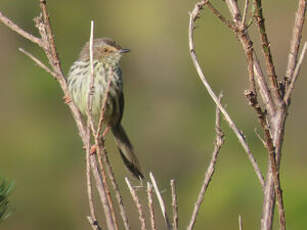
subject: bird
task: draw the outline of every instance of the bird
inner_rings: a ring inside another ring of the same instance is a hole
[[[123,54],[127,53],[131,50],[122,48],[117,42],[109,38],[97,38],[93,40],[93,68],[94,82],[92,92],[92,108],[91,112],[94,122],[97,127],[101,113],[101,109],[105,96],[107,96],[104,111],[104,124],[111,130],[124,164],[135,177],[140,180],[144,178],[139,162],[136,156],[132,145],[121,123],[124,110],[123,75],[119,65]],[[88,41],[81,50],[79,57],[71,66],[67,77],[68,89],[70,94],[70,98],[75,104],[85,119],[87,117],[88,97],[91,80],[90,47],[90,43]]]

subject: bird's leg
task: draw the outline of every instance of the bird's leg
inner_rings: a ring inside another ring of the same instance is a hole
[[[97,147],[98,146],[94,144],[94,145],[91,146],[90,151],[90,155],[96,154]],[[106,136],[110,129],[110,126],[107,126],[104,131],[102,135],[103,138]]]
[[[90,155],[92,155],[96,154],[96,145],[92,145],[90,149]],[[83,146],[83,149],[86,150],[86,146]]]
[[[96,145],[92,145],[90,149],[90,155],[92,155],[96,154],[96,150],[97,146]]]
[[[71,101],[72,103],[72,100],[70,96],[68,95],[64,95],[66,96],[63,96],[64,103],[69,104]]]

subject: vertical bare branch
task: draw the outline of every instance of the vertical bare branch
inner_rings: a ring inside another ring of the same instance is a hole
[[[87,134],[86,153],[86,162],[87,182],[87,188],[90,211],[91,215],[94,220],[96,220],[92,198],[91,180],[90,169],[90,137],[91,139],[90,130],[90,121],[92,118],[91,119],[92,96],[90,92],[91,88],[93,84],[93,80],[94,76],[93,77],[93,72],[91,71],[91,85],[90,86],[88,96],[88,105],[87,109],[88,109],[87,113],[88,117],[87,124]],[[94,30],[93,20],[91,23],[90,43],[91,44],[90,47],[91,58],[92,58],[92,51],[93,47],[92,48],[93,40],[93,28]],[[92,70],[93,64],[92,59],[91,59],[90,66],[91,64],[91,69]]]
[[[118,229],[118,225],[116,216],[114,208],[110,190],[107,180],[107,176],[105,168],[102,160],[102,156],[106,156],[107,154],[107,152],[105,148],[103,140],[100,140],[98,146],[96,143],[95,146],[97,147],[96,150],[99,166],[100,166],[101,174],[106,193],[109,206],[115,229],[117,230]]]
[[[104,169],[102,161],[105,163],[106,169],[113,188],[118,205],[119,206],[120,214],[122,218],[125,230],[129,230],[130,228],[128,221],[128,218],[125,209],[122,197],[120,193],[119,187],[115,179],[115,178],[110,161],[109,161],[107,152],[104,146],[103,140],[101,136],[98,137],[100,137],[100,141],[99,142],[97,138],[95,142],[99,145],[95,144],[98,146],[97,151],[98,159],[100,166],[101,169],[104,173]]]
[[[94,220],[91,216],[87,216],[88,221],[91,226],[93,230],[102,230],[100,226],[99,226],[97,221]]]
[[[201,204],[202,204],[206,192],[215,170],[215,167],[218,155],[222,146],[224,141],[223,138],[224,135],[220,127],[220,111],[218,107],[217,106],[216,113],[216,125],[215,130],[216,128],[216,138],[214,146],[214,150],[208,167],[204,175],[203,183],[201,187],[201,189],[198,195],[197,201],[195,202],[193,211],[191,219],[189,224],[187,228],[187,230],[192,230],[195,224]],[[219,96],[219,102],[221,99],[222,95]]]
[[[101,173],[99,170],[99,167],[96,160],[95,154],[91,154],[90,157],[92,172],[95,179],[96,185],[97,190],[100,197],[101,202],[105,213],[108,230],[113,230],[116,228],[115,227],[112,216],[111,211],[107,197],[105,185],[102,178]]]
[[[177,203],[176,186],[175,181],[173,178],[170,182],[171,191],[172,199],[173,216],[173,222],[172,227],[173,225],[173,230],[177,230],[178,228],[178,210]]]
[[[294,85],[299,74],[302,63],[305,56],[305,55],[307,48],[307,42],[305,42],[303,47],[302,52],[298,61],[289,83],[289,86],[284,97],[284,99],[285,103],[289,105],[290,101],[291,94],[294,88]]]
[[[239,39],[242,45],[244,52],[246,56],[248,65],[249,83],[249,94],[252,100],[254,100],[258,105],[257,98],[257,94],[255,81],[254,64],[254,53],[253,44],[247,32],[247,29],[245,24],[246,16],[247,11],[248,1],[245,2],[245,6],[243,18],[241,20],[241,15],[240,10],[236,1],[231,0],[227,0],[226,3],[232,15],[235,26],[235,30],[233,30]]]
[[[67,85],[66,80],[62,71],[61,64],[58,56],[56,52],[55,43],[53,38],[53,34],[49,20],[47,10],[46,1],[40,0],[40,6],[44,16],[45,14],[45,19],[42,18],[42,16],[35,18],[35,23],[40,33],[44,51],[54,72],[56,73],[57,78],[56,78],[62,89],[64,93],[65,97],[71,97]],[[67,104],[71,111],[79,131],[79,134],[82,140],[85,146],[86,140],[86,130],[80,112],[72,100]],[[52,49],[55,55],[51,55],[51,51]],[[50,44],[48,38],[52,40]],[[31,42],[36,42],[30,39]],[[50,29],[46,29],[47,26]],[[50,33],[49,35],[46,33]],[[30,38],[25,37],[28,39]]]
[[[91,71],[89,89],[88,87],[87,104],[87,139],[87,144],[86,146],[87,156],[90,157],[90,149],[91,129],[92,129],[93,136],[95,136],[95,130],[93,118],[92,113],[92,104],[94,88],[94,79],[93,54],[93,45],[94,23],[95,22],[91,21],[91,28],[89,45],[90,61],[90,69]],[[108,228],[117,230],[118,228],[114,211],[111,197],[106,178],[106,176],[102,162],[99,161],[101,168],[102,182],[104,186],[102,187],[103,193],[99,194],[107,196],[101,201],[106,201],[107,203],[103,205],[104,209],[104,213],[107,220],[107,222]],[[99,157],[100,152],[97,148],[98,155]],[[96,156],[93,153],[94,157]]]
[[[260,66],[258,58],[255,52],[254,53],[254,58],[253,56],[254,63],[254,67],[255,79],[259,87],[259,92],[261,96],[262,100],[266,110],[269,112],[267,113],[273,116],[275,114],[276,110],[276,106],[272,99],[271,91],[270,90],[265,79],[263,72]]]
[[[233,30],[239,39],[241,43],[247,59],[248,63],[248,68],[250,87],[250,91],[254,96],[257,101],[257,94],[256,90],[255,79],[259,87],[259,91],[265,107],[269,114],[274,114],[276,109],[276,105],[272,99],[272,96],[269,88],[263,74],[258,60],[256,54],[253,49],[253,44],[249,36],[246,25],[243,23],[243,19],[241,19],[241,15],[240,10],[238,6],[237,1],[231,0],[225,0],[226,3],[232,16],[235,25]]]
[[[162,214],[166,223],[168,230],[172,230],[172,227],[169,220],[166,210],[163,198],[162,197],[158,187],[155,179],[152,173],[150,171],[150,177],[152,184],[154,188],[154,190],[158,199]]]
[[[290,50],[288,56],[288,62],[285,77],[286,84],[290,83],[293,74],[296,67],[298,53],[301,41],[303,25],[304,25],[306,6],[307,2],[304,0],[299,0],[299,3],[298,8],[296,14],[295,22],[293,27],[292,38],[290,44]]]
[[[91,21],[91,28],[89,44],[90,62],[90,82],[88,90],[87,99],[87,125],[88,141],[88,145],[91,145],[90,144],[90,139],[91,137],[90,132],[92,129],[93,136],[95,136],[96,130],[95,132],[94,122],[92,114],[92,104],[94,89],[94,75],[93,56],[93,52],[94,26],[94,21]],[[89,149],[90,146],[88,146]]]
[[[239,230],[243,230],[243,227],[241,215],[240,214],[238,220],[239,226]]]
[[[141,225],[141,230],[146,230],[145,219],[142,207],[138,197],[134,189],[131,185],[130,182],[126,176],[125,179],[125,180],[127,184],[130,191],[132,197],[134,201],[139,214],[139,218]]]
[[[61,73],[63,72],[62,69],[57,51],[56,50],[55,42],[48,13],[47,11],[46,0],[40,0],[40,5],[42,13],[42,15],[45,27],[47,37],[48,49],[49,53],[50,51],[51,59],[48,60],[51,61],[52,66],[54,66],[54,69],[56,73]]]
[[[94,223],[98,223],[96,218],[94,206],[93,202],[92,185],[91,178],[91,174],[90,169],[91,171],[90,158],[90,152],[88,151],[86,151],[86,170],[87,188],[88,198],[90,213],[91,216],[90,217],[92,221],[90,222]],[[98,224],[94,225],[93,223],[93,226],[97,226],[98,228]]]
[[[242,20],[241,22],[244,26],[246,23],[247,14],[248,10],[249,0],[245,0],[245,3],[243,13]]]
[[[97,156],[101,171],[102,171],[102,175],[105,175],[105,171],[104,164],[106,167],[107,173],[112,185],[119,208],[121,217],[123,221],[124,227],[127,230],[131,229],[128,222],[128,218],[125,210],[123,201],[122,197],[120,193],[119,187],[115,179],[111,164],[108,158],[108,154],[105,148],[104,143],[104,138],[103,134],[101,134],[102,127],[104,119],[104,115],[107,101],[109,94],[111,83],[111,77],[108,81],[105,94],[104,95],[102,104],[100,114],[97,130],[96,129],[94,137],[95,143],[96,148],[97,146]],[[108,195],[108,199],[111,206],[112,215],[115,222],[116,222],[116,220],[112,203],[111,197],[112,196]],[[108,189],[107,194],[109,194],[110,193]],[[104,179],[107,176],[103,176]],[[117,227],[117,222],[116,225]]]
[[[194,46],[193,37],[193,31],[195,27],[195,25],[194,27],[195,22],[199,16],[200,11],[204,3],[204,1],[195,4],[195,6],[193,10],[190,14],[189,29],[189,44],[190,54],[195,68],[202,82],[203,83],[212,99],[218,107],[224,116],[231,129],[232,129],[239,141],[243,148],[247,154],[250,161],[253,167],[255,172],[262,187],[264,186],[264,181],[263,176],[255,159],[244,137],[241,132],[237,127],[235,123],[232,120],[228,113],[221,104],[213,91],[206,78],[198,61],[198,60]]]
[[[150,214],[150,216],[151,226],[152,230],[157,230],[156,223],[155,214],[153,205],[153,201],[152,186],[148,181],[147,184],[147,190],[148,202],[148,206]]]
[[[266,69],[269,79],[271,83],[271,87],[273,91],[273,95],[274,95],[273,99],[275,102],[275,104],[278,104],[282,102],[281,97],[279,90],[279,86],[277,76],[276,74],[272,56],[271,52],[270,43],[266,32],[263,13],[262,2],[261,0],[254,0],[255,14],[255,16],[260,36],[260,39],[262,43],[262,48],[263,54],[265,58]]]

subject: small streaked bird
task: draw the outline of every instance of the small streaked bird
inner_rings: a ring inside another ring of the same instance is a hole
[[[124,129],[121,124],[121,120],[123,115],[124,105],[123,84],[122,73],[119,64],[122,55],[130,50],[121,48],[116,42],[108,38],[99,38],[93,40],[93,56],[94,78],[94,87],[92,99],[92,116],[97,126],[102,106],[108,85],[110,84],[108,91],[107,99],[104,114],[104,121],[107,126],[111,128],[112,132],[117,144],[121,156],[127,168],[131,171],[133,175],[139,179],[142,179],[143,177],[139,163],[132,146]],[[68,74],[68,86],[71,96],[71,98],[84,116],[87,117],[88,92],[91,79],[91,70],[90,61],[89,42],[87,42],[81,51],[78,59],[72,65]]]

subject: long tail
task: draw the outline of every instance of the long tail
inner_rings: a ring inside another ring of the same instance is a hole
[[[112,127],[112,132],[114,136],[121,156],[126,166],[132,173],[137,179],[143,179],[144,177],[141,171],[140,165],[136,156],[134,153],[133,148],[124,129],[121,125],[122,124],[118,124],[117,126]]]

